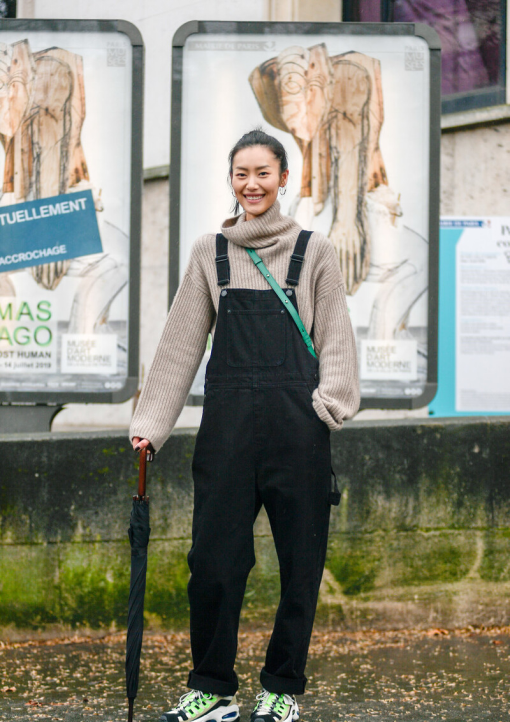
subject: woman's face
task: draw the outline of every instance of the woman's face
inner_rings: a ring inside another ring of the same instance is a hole
[[[246,212],[246,220],[251,220],[265,212],[276,200],[279,188],[286,186],[289,170],[280,173],[280,163],[271,150],[263,146],[253,146],[238,151],[233,159],[231,181],[234,192],[239,203]]]

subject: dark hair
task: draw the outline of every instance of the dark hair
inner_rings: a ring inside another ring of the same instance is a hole
[[[229,167],[229,179],[230,183],[233,172],[233,161],[235,156],[239,151],[249,147],[258,146],[266,147],[271,150],[278,161],[280,166],[280,174],[288,169],[288,163],[287,154],[283,145],[274,137],[267,134],[260,128],[256,128],[241,137],[231,150],[228,157]],[[231,210],[236,216],[239,212],[239,203],[236,198]]]

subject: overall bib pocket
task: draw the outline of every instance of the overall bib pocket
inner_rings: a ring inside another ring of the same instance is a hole
[[[251,367],[278,366],[284,363],[286,356],[286,321],[284,309],[265,309],[239,310],[229,309],[227,313],[227,365],[234,367]]]

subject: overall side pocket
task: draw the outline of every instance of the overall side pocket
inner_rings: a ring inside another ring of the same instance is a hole
[[[335,472],[331,466],[331,486],[329,494],[329,501],[330,505],[335,506],[339,506],[341,499],[341,492],[338,486],[337,478]]]

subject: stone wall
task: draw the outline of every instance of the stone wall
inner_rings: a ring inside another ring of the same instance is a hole
[[[341,505],[333,510],[328,559],[321,591],[318,618],[322,623],[349,628],[392,628],[412,626],[456,626],[510,623],[510,420],[465,419],[424,421],[350,422],[341,433],[332,435],[334,464],[344,487]],[[105,628],[124,626],[129,580],[129,547],[126,536],[132,496],[137,484],[136,459],[123,432],[76,434],[64,433],[0,436],[0,626],[16,630],[72,627]],[[175,432],[150,467],[151,533],[146,605],[147,621],[155,627],[179,627],[187,624],[187,555],[189,549],[192,506],[191,462],[195,437],[193,432]],[[256,525],[257,564],[250,577],[243,612],[243,621],[260,622],[271,620],[279,595],[278,567],[266,518],[262,514]]]
[[[467,215],[465,216],[509,215],[510,203],[510,123],[508,117],[505,122],[451,132],[443,133],[441,143],[441,215]]]

